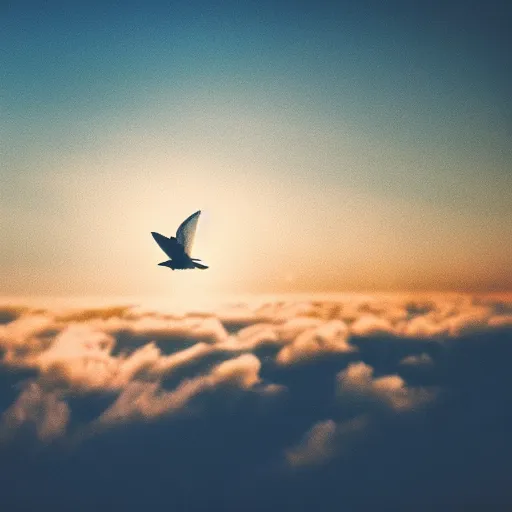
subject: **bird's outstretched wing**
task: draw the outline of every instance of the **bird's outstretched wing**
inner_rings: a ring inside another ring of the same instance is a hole
[[[168,238],[160,234],[155,232],[151,232],[154,239],[169,258],[173,259],[176,255],[177,249],[177,241],[174,237]]]
[[[193,214],[188,217],[179,227],[176,234],[176,238],[178,243],[182,245],[187,255],[190,255],[193,243],[199,217],[201,211],[199,210]]]

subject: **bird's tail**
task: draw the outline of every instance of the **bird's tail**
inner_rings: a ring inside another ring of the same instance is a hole
[[[194,259],[192,260],[195,268],[204,269],[208,269],[209,267],[203,263],[202,262],[198,262],[201,260],[196,260]]]

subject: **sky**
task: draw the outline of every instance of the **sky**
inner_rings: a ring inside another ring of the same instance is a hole
[[[172,292],[239,293],[423,290],[485,292],[511,290],[512,172],[512,76],[509,52],[511,11],[506,2],[196,2],[43,2],[3,2],[0,11],[1,79],[0,115],[0,223],[3,243],[0,253],[0,294],[13,296],[120,295],[164,295]],[[181,221],[200,208],[202,212],[193,253],[211,266],[206,272],[174,272],[156,265],[166,257],[150,237],[151,230],[172,236]]]

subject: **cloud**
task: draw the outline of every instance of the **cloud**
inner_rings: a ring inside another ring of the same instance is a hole
[[[442,511],[448,495],[452,506],[495,499],[512,505],[512,494],[503,483],[512,452],[510,419],[506,414],[512,387],[509,365],[512,357],[511,305],[507,301],[465,296],[338,296],[318,298],[308,297],[253,300],[213,310],[186,312],[140,305],[90,304],[80,308],[16,305],[0,326],[0,466],[7,502],[24,505],[20,481],[31,488],[30,498],[48,507],[59,504],[47,492],[64,481],[69,496],[80,495],[86,508],[98,508],[107,499],[129,511],[148,505],[148,496],[162,503],[170,496],[191,511],[217,506],[227,510],[242,510],[249,501],[266,510],[289,508],[327,509],[340,501],[349,509],[371,510],[376,504],[391,509],[427,507]],[[89,482],[84,494],[82,481]]]
[[[309,317],[298,317],[290,319],[277,327],[276,328],[276,332],[278,333],[279,339],[285,342],[292,342],[300,335],[306,331],[311,332],[318,328],[325,323],[321,318]]]
[[[258,374],[261,367],[261,363],[257,357],[251,354],[245,354],[236,358],[224,362],[215,367],[211,375],[211,385],[215,385],[219,383],[232,383],[244,389],[248,389],[260,381]]]
[[[315,328],[307,329],[299,334],[292,342],[281,349],[277,356],[277,362],[281,364],[289,364],[295,362],[302,361],[330,353],[349,353],[353,352],[357,349],[348,343],[348,329],[345,323],[339,320],[333,320],[322,324]]]
[[[37,438],[43,441],[49,441],[60,436],[64,435],[70,414],[67,404],[59,398],[58,392],[54,391],[46,391],[36,382],[31,382],[21,394],[13,405],[4,412],[0,426],[0,438],[5,440],[15,435],[20,428],[28,425],[34,427]]]
[[[292,467],[311,466],[323,464],[347,451],[348,447],[356,445],[357,436],[361,436],[370,425],[378,423],[380,415],[387,410],[397,413],[413,409],[434,397],[433,392],[422,389],[409,389],[403,379],[397,375],[390,375],[374,378],[374,368],[362,362],[349,363],[345,370],[341,371],[336,375],[337,395],[340,402],[339,407],[346,408],[350,403],[357,404],[357,410],[364,406],[365,414],[358,414],[352,418],[338,421],[331,419],[316,423],[311,429],[295,447],[286,451],[286,459]],[[375,405],[383,405],[384,409],[375,407]]]
[[[98,423],[103,425],[122,422],[137,419],[149,419],[183,409],[188,402],[203,391],[211,390],[220,385],[227,384],[244,389],[249,389],[260,382],[259,373],[261,364],[257,357],[251,354],[245,354],[224,362],[216,366],[211,373],[182,381],[176,389],[171,391],[162,390],[159,383],[134,381],[128,383],[115,402],[98,418]]]
[[[430,366],[434,363],[432,359],[427,353],[423,353],[419,355],[411,355],[404,358],[400,361],[400,365],[419,367],[425,367]]]
[[[41,340],[36,337],[48,331],[58,328],[57,323],[53,317],[48,315],[36,313],[27,313],[6,324],[0,326],[0,346],[8,351],[20,349],[30,350],[39,348],[42,344]]]
[[[419,337],[447,336],[456,337],[468,333],[492,327],[493,310],[492,306],[482,306],[466,300],[458,302],[448,303],[442,301],[438,304],[434,303],[430,305],[430,309],[427,313],[412,317],[409,321],[400,324],[398,331],[408,336]]]
[[[97,329],[113,333],[123,331],[138,335],[142,335],[200,340],[214,343],[221,342],[227,339],[228,334],[219,319],[214,317],[201,315],[187,316],[180,318],[165,316],[156,316],[148,315],[146,316],[131,318],[129,316],[125,318],[111,317],[106,319],[102,318],[97,318],[89,319],[90,325]]]
[[[288,451],[286,455],[288,461],[291,465],[296,466],[315,464],[324,462],[333,455],[331,445],[336,434],[337,428],[337,424],[331,419],[315,424],[309,432],[308,431],[301,443],[295,448]]]
[[[147,419],[152,418],[180,409],[194,396],[206,388],[206,382],[201,379],[192,379],[194,380],[185,381],[174,391],[163,391],[160,387],[159,383],[155,382],[132,381],[128,383],[114,403],[98,418],[97,423],[101,425],[107,425],[139,419]]]
[[[245,327],[248,327],[254,324],[261,323],[265,323],[268,317],[253,310],[248,304],[240,303],[239,304],[223,307],[217,314],[217,316],[225,328],[230,332],[236,332]]]
[[[394,334],[395,331],[390,321],[385,318],[379,318],[378,316],[370,314],[364,314],[352,323],[350,327],[351,333],[360,336],[390,334]]]
[[[353,353],[362,347],[359,342],[351,343],[353,335],[362,338],[386,336],[393,338],[421,338],[425,339],[454,338],[471,332],[509,327],[510,319],[506,303],[479,300],[464,296],[429,298],[348,296],[332,300],[281,300],[258,303],[241,303],[213,312],[182,314],[127,305],[77,308],[38,308],[16,305],[8,323],[0,325],[0,345],[3,349],[3,363],[15,367],[25,366],[38,369],[44,379],[85,391],[97,389],[120,389],[128,383],[142,376],[146,379],[157,380],[193,362],[198,362],[216,354],[219,359],[232,352],[249,353],[263,346],[273,346],[278,349],[275,361],[281,365],[289,365],[336,353]],[[130,340],[143,335],[135,345]],[[375,350],[365,345],[366,352]]]
[[[151,347],[153,363],[150,369],[151,374],[161,376],[167,375],[178,368],[194,361],[196,361],[209,354],[215,351],[215,347],[209,344],[203,342],[199,342],[191,346],[168,356],[163,356],[153,343],[149,344],[144,347]],[[127,366],[133,365],[137,367],[133,359],[138,352],[135,352],[125,360],[124,365]]]
[[[71,324],[58,334],[48,348],[36,356],[27,359],[27,362],[40,368],[42,378],[47,381],[66,383],[72,387],[87,390],[108,387],[118,365],[116,359],[110,355],[115,343],[115,338],[103,332],[95,330],[87,325]]]
[[[368,418],[365,416],[359,416],[352,419],[339,423],[337,423],[331,419],[317,423],[306,434],[299,444],[286,452],[286,458],[288,463],[294,467],[307,467],[326,463],[331,459],[340,455],[344,443],[354,443],[356,436],[361,434],[368,425]]]
[[[420,389],[411,389],[407,387],[403,379],[397,375],[387,375],[377,378],[373,377],[374,371],[372,367],[362,362],[349,364],[346,370],[339,372],[337,376],[338,390],[339,397],[362,398],[366,398],[373,399],[396,410],[404,410],[412,408],[430,399],[433,395],[431,391]]]
[[[125,305],[119,306],[110,306],[87,308],[80,308],[76,307],[72,308],[64,308],[55,310],[54,314],[57,321],[66,323],[85,322],[89,320],[107,320],[113,318],[121,318],[125,317],[130,318],[131,306]]]
[[[280,342],[275,325],[263,323],[259,323],[241,329],[236,334],[236,336],[231,336],[224,342],[218,345],[218,347],[227,350],[252,350],[260,346],[270,344],[270,345],[279,344]]]
[[[284,301],[274,300],[262,305],[255,310],[255,315],[268,321],[271,321],[275,323],[282,323],[297,317],[310,315],[314,313],[314,306],[309,300],[299,301]]]
[[[76,390],[88,391],[100,389],[111,390],[120,389],[141,375],[154,380],[170,374],[175,370],[210,353],[212,349],[211,345],[201,342],[168,356],[163,355],[160,349],[152,342],[146,344],[127,355],[121,353],[116,356],[111,355],[116,341],[112,336],[94,329],[87,325],[72,325],[59,334],[49,348],[38,355],[33,363],[40,368],[42,378],[49,382],[65,384]]]
[[[497,315],[490,318],[488,323],[490,327],[496,327],[498,328],[503,327],[508,328],[512,327],[512,315]]]
[[[0,325],[9,323],[15,320],[23,313],[27,310],[27,307],[13,303],[13,304],[5,304],[0,303]]]
[[[402,324],[400,330],[405,336],[429,338],[442,335],[448,335],[448,330],[446,324],[436,319],[436,315],[428,314],[430,315],[419,316],[411,319],[409,322]]]

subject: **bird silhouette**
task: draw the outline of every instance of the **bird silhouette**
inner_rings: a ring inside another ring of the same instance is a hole
[[[190,256],[198,221],[201,211],[199,210],[191,215],[184,221],[180,225],[176,233],[176,237],[168,238],[156,232],[151,232],[154,239],[160,247],[170,259],[157,265],[171,268],[172,270],[183,269],[192,269],[196,268],[205,269],[209,267],[200,261],[202,260]]]

